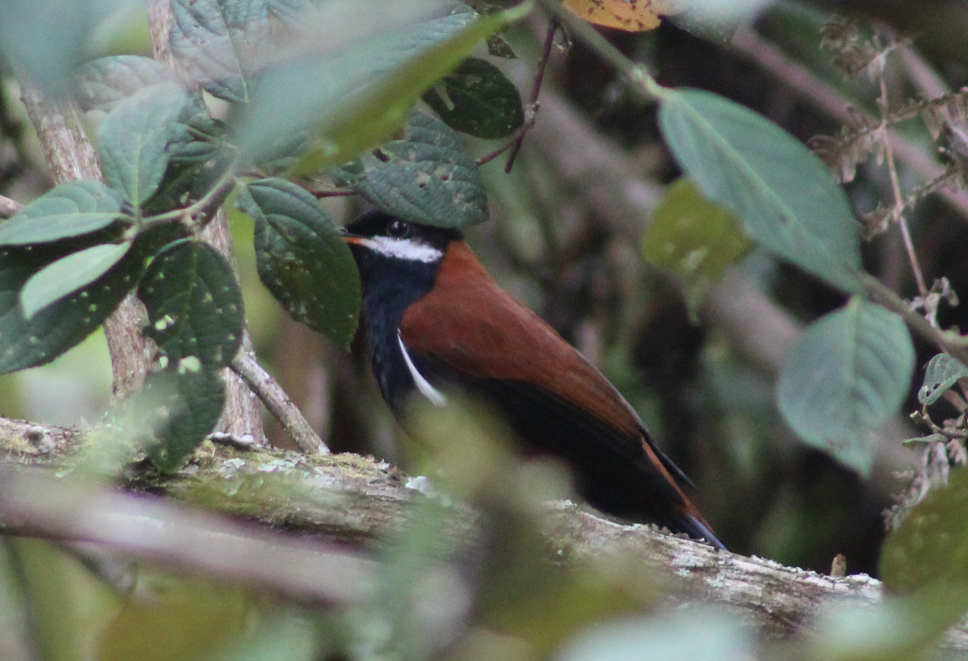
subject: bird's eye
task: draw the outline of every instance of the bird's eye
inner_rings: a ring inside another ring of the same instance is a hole
[[[410,234],[412,228],[410,224],[404,221],[398,219],[391,222],[387,229],[387,234],[392,238],[400,239],[404,238]]]

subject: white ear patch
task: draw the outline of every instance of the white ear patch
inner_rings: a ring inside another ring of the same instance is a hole
[[[443,252],[429,245],[409,239],[398,239],[382,236],[378,236],[373,238],[357,239],[358,243],[365,246],[374,251],[389,257],[425,263],[432,263],[440,260],[443,256]]]
[[[403,357],[418,390],[435,406],[445,406],[447,403],[447,399],[440,391],[433,387],[417,369],[412,360],[403,342],[399,332],[398,333],[398,341]]]

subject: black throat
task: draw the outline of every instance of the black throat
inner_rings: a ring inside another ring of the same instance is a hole
[[[401,413],[406,399],[410,396],[416,387],[402,350],[398,331],[407,308],[430,292],[434,285],[442,261],[426,262],[390,256],[361,245],[349,244],[359,268],[363,291],[363,317],[372,367],[382,395],[396,415]],[[384,213],[375,211],[366,213],[346,228],[354,234],[367,237],[382,236],[388,224],[396,219]],[[461,236],[458,231],[414,225],[414,238],[445,252],[450,241]]]

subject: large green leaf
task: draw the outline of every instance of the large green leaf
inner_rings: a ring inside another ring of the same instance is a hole
[[[255,224],[255,243],[258,272],[263,282],[294,318],[328,335],[341,345],[348,346],[356,330],[361,298],[361,289],[357,267],[338,229],[314,197],[300,187],[281,179],[266,179],[252,183],[240,193],[237,204],[241,210],[253,217]]]
[[[97,181],[87,180],[75,180],[59,185],[25,207],[7,221],[0,222],[0,245],[25,245],[42,243],[89,234],[103,230],[117,221],[134,220],[122,212],[123,199],[117,192]]]
[[[144,422],[143,441],[149,448],[149,456],[157,468],[164,472],[175,471],[183,465],[187,457],[197,448],[218,422],[224,404],[225,392],[224,382],[219,372],[210,370],[184,359],[177,364],[169,364],[166,369],[149,374],[142,389],[130,400],[128,405],[145,409],[141,418]]]
[[[556,658],[560,661],[613,661],[637,659],[653,659],[665,661],[691,661],[698,658],[707,661],[735,661],[755,658],[755,643],[749,633],[733,615],[701,608],[687,609],[663,618],[624,618],[606,622],[590,627],[569,641]]]
[[[862,433],[883,423],[897,410],[908,390],[914,366],[914,349],[903,319],[878,305],[854,297],[845,307],[820,319],[808,328],[789,354],[780,374],[778,386],[778,401],[780,409],[789,424],[804,440],[832,454],[845,463],[866,474],[871,466],[873,448],[860,437]]]
[[[359,160],[344,166],[335,177],[384,210],[411,222],[446,227],[459,227],[485,220],[488,215],[486,191],[479,169],[459,136],[443,122],[428,114],[415,112],[405,127],[405,137],[385,144],[362,156]]]
[[[47,363],[85,338],[111,314],[124,297],[136,284],[144,267],[144,257],[138,241],[134,248],[112,268],[92,283],[44,308],[28,319],[20,303],[20,291],[32,275],[47,265],[70,254],[70,249],[59,243],[25,247],[0,247],[0,374]]]
[[[100,278],[122,260],[131,248],[131,244],[126,242],[115,244],[111,243],[98,245],[75,252],[48,265],[30,277],[21,289],[20,300],[24,317],[29,321],[41,310],[76,291],[89,286]]]
[[[170,36],[171,51],[196,82],[213,95],[230,101],[248,102],[252,96],[253,70],[258,64],[259,57],[269,44],[269,23],[265,0],[172,0],[171,5],[174,19]]]
[[[824,164],[796,139],[759,115],[733,102],[708,92],[693,90],[671,91],[662,103],[659,116],[661,131],[677,159],[707,197],[722,204],[736,214],[748,236],[776,254],[846,292],[861,293],[858,227],[844,193],[834,182]]]
[[[188,93],[177,83],[161,83],[139,91],[117,104],[104,120],[99,130],[99,149],[105,178],[111,186],[123,192],[128,201],[140,205],[154,194],[161,183],[171,157],[168,144],[187,140],[187,127],[177,120],[190,102]]]
[[[177,77],[172,69],[151,58],[132,55],[118,55],[99,58],[83,65],[77,72],[75,84],[76,99],[84,110],[97,109],[110,111],[121,101],[142,89],[160,83],[178,81]]]
[[[267,4],[270,11],[274,14],[289,27],[299,27],[304,24],[307,15],[313,6],[311,0],[267,0]]]
[[[934,404],[944,393],[955,385],[960,378],[968,378],[968,368],[965,364],[948,354],[937,354],[929,362],[926,370],[923,384],[918,393],[919,402],[925,405]]]
[[[0,5],[0,50],[33,80],[47,88],[52,94],[59,95],[66,91],[75,67],[81,62],[85,45],[100,22],[106,15],[128,0],[42,0],[1,0]]]
[[[310,173],[347,160],[390,137],[406,118],[409,109],[424,91],[463,60],[479,41],[522,12],[504,13],[481,18],[464,6],[436,18],[426,19],[427,3],[372,2],[364,3],[336,3],[331,23],[340,26],[339,20],[359,31],[356,21],[367,21],[376,26],[350,41],[334,33],[332,40],[343,47],[327,53],[306,56],[290,64],[276,66],[263,77],[246,119],[241,140],[244,152],[258,159],[261,154],[306,127],[315,127],[317,139],[297,168],[300,173]],[[368,18],[359,13],[369,7]],[[382,20],[372,21],[374,15]]]
[[[663,199],[654,213],[642,241],[643,255],[651,262],[674,272],[683,282],[689,309],[694,313],[708,289],[722,276],[728,266],[740,259],[751,247],[732,213],[720,205],[705,198],[690,179],[682,178],[669,187]]]
[[[888,588],[897,593],[910,593],[920,589],[931,588],[946,590],[959,594],[964,608],[968,607],[968,470],[952,471],[947,485],[937,488],[911,510],[898,527],[888,537],[881,552],[880,567],[881,574]]]
[[[468,58],[452,72],[440,80],[436,85],[423,95],[423,99],[448,125],[456,130],[484,139],[495,139],[508,136],[523,124],[524,115],[520,94],[512,82],[493,64],[479,58]]]
[[[243,330],[243,305],[242,296],[231,267],[215,249],[203,242],[184,239],[168,245],[155,256],[142,278],[138,290],[138,296],[146,306],[150,322],[143,332],[155,342],[168,364],[177,364],[186,360],[195,360],[207,369],[223,367],[231,363],[240,346]]]

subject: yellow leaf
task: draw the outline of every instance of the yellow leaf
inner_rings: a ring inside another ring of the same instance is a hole
[[[590,23],[634,32],[651,30],[660,24],[660,16],[678,13],[685,9],[685,0],[564,0],[564,6],[570,11]]]

